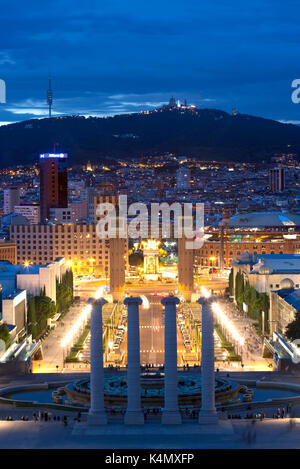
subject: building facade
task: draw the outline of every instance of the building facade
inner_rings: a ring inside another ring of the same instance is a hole
[[[65,257],[67,264],[72,265],[72,269],[75,274],[93,274],[104,277],[108,277],[110,269],[109,239],[101,239],[97,236],[95,224],[49,224],[47,225],[15,225],[10,227],[10,239],[17,245],[17,260],[18,264],[28,262],[33,264],[48,263],[59,257]],[[125,256],[128,254],[127,241],[126,242]]]
[[[15,243],[4,242],[0,242],[0,260],[6,260],[10,262],[12,264],[16,264],[17,258],[17,247]]]
[[[14,206],[19,204],[20,202],[20,189],[17,187],[10,187],[12,188],[4,189],[4,206],[3,204],[4,212],[3,210],[4,215],[7,215],[14,212]]]
[[[52,153],[40,154],[40,198],[41,220],[42,223],[49,219],[50,214],[49,209],[53,207],[68,208],[68,181],[66,161],[67,159],[67,154],[63,153],[58,154]]]
[[[285,188],[285,169],[282,167],[278,167],[270,169],[269,176],[269,184],[272,192],[276,193],[278,192],[282,192]]]
[[[14,208],[14,213],[16,213],[25,217],[29,220],[30,224],[36,224],[40,223],[40,206],[35,204],[29,204],[25,205],[15,205]]]
[[[270,333],[277,332],[285,334],[286,329],[288,324],[295,319],[295,315],[300,309],[300,289],[284,289],[276,291],[272,291],[270,294],[270,310],[269,314],[270,324]]]

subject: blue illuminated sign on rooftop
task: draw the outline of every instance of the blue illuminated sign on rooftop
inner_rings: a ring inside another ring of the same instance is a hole
[[[67,153],[48,153],[44,154],[40,154],[40,158],[65,158],[67,157]]]

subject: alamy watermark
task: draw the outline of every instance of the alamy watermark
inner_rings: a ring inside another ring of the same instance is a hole
[[[183,203],[175,202],[171,204],[166,202],[146,204],[139,202],[133,203],[128,206],[126,195],[120,195],[118,206],[108,202],[99,203],[95,212],[99,218],[96,229],[98,237],[106,239],[113,238],[127,238],[135,239],[156,238],[161,237],[165,239],[174,238],[176,239],[185,238],[185,249],[198,249],[202,247],[204,242],[204,203]]]
[[[4,80],[0,79],[0,103],[6,103],[6,84]]]

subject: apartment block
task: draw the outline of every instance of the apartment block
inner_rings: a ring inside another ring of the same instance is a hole
[[[53,225],[46,225],[12,225],[10,228],[10,239],[17,245],[17,263],[27,263],[38,264],[51,262],[55,259],[61,257],[65,258],[67,265],[72,265],[72,269],[75,274],[95,274],[98,276],[108,277],[110,270],[109,240],[101,239],[97,236],[95,224],[59,224]],[[128,250],[126,242],[126,256]]]

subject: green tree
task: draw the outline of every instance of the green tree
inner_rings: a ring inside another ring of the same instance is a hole
[[[229,275],[229,292],[232,297],[233,295],[233,284],[234,276],[233,269],[232,267]]]
[[[4,323],[0,325],[0,339],[1,339],[5,342],[6,348],[9,344],[11,339],[9,330],[8,326]]]
[[[290,323],[288,325],[286,329],[286,336],[290,339],[294,340],[296,339],[300,339],[300,311],[298,310],[295,315],[295,319]]]
[[[244,291],[244,279],[243,275],[239,272],[237,272],[236,277],[235,294],[235,298],[237,303],[240,308],[242,307]]]
[[[143,265],[143,256],[142,252],[135,252],[129,256],[129,263],[131,266],[142,267]]]
[[[37,334],[37,324],[36,317],[35,298],[33,297],[29,297],[28,303],[27,318],[28,332],[33,336],[31,337],[36,338]]]
[[[42,316],[43,317],[47,319],[52,317],[56,314],[57,310],[55,302],[50,298],[46,296],[39,296],[35,297],[35,302],[36,312],[37,318]]]
[[[60,283],[57,285],[56,292],[56,301],[59,313],[60,312],[61,312],[68,308],[70,306],[72,299],[72,291],[70,287],[65,283]]]

